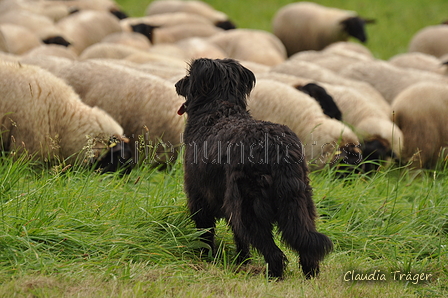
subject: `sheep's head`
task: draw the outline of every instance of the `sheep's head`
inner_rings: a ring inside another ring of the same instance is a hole
[[[375,22],[374,20],[366,19],[357,16],[355,17],[350,17],[345,19],[341,21],[341,25],[342,25],[344,30],[348,35],[353,37],[364,43],[367,41],[367,36],[365,30],[365,24],[373,23]]]
[[[129,143],[129,139],[116,135],[112,135],[109,139],[105,138],[93,138],[89,139],[89,145],[87,145],[87,156],[89,157],[89,161],[94,164],[95,168],[99,169],[102,173],[119,171],[123,174],[128,174],[132,169],[133,164],[132,159],[132,154]]]

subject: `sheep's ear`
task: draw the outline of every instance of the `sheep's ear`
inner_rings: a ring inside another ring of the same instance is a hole
[[[365,24],[375,24],[376,22],[376,20],[374,19],[367,19],[363,18],[362,20],[363,20]]]

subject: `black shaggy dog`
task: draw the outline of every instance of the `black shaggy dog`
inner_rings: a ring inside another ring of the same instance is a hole
[[[332,243],[326,235],[317,232],[315,225],[316,211],[312,198],[312,191],[307,174],[308,170],[300,141],[296,135],[286,126],[262,121],[254,120],[246,109],[246,99],[255,84],[254,74],[234,60],[230,59],[215,60],[202,58],[192,61],[187,75],[175,84],[178,94],[185,97],[186,101],[177,112],[181,115],[186,112],[188,116],[184,134],[185,150],[185,188],[188,198],[188,206],[198,229],[208,229],[204,236],[204,240],[214,252],[214,231],[216,219],[226,218],[233,231],[238,254],[238,262],[246,262],[250,256],[249,249],[251,245],[262,253],[268,265],[268,272],[271,277],[282,277],[287,260],[284,254],[274,242],[272,233],[273,225],[277,224],[283,240],[293,249],[299,253],[302,270],[307,278],[315,276],[319,273],[319,263],[332,248]]]

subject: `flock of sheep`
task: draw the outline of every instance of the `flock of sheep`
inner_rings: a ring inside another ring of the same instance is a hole
[[[366,42],[364,25],[374,21],[361,18],[355,12],[325,7],[304,0],[279,8],[272,21],[272,33],[262,30],[237,28],[226,14],[201,1],[157,0],[149,3],[144,17],[128,17],[113,0],[72,0],[66,1],[0,0],[0,83],[1,151],[14,153],[25,150],[40,159],[52,162],[79,158],[83,160],[102,159],[111,149],[120,154],[130,149],[132,161],[138,162],[143,158],[150,158],[151,162],[168,163],[174,160],[181,145],[185,119],[175,113],[184,100],[175,93],[174,83],[184,76],[189,62],[200,57],[237,59],[255,74],[257,81],[248,101],[251,114],[256,118],[288,125],[303,142],[306,157],[312,167],[319,168],[340,158],[347,159],[350,154],[377,162],[391,157],[404,163],[412,162],[413,166],[431,168],[447,156],[443,149],[448,146],[448,127],[444,118],[448,113],[448,90],[445,60],[448,53],[448,24],[425,27],[410,41],[409,52],[396,55],[387,61],[376,59],[364,45],[348,41],[350,36]]]

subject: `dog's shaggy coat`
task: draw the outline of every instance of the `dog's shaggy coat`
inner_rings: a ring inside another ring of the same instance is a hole
[[[188,198],[188,206],[198,229],[208,229],[204,236],[204,240],[214,252],[214,236],[215,220],[226,217],[233,231],[238,254],[238,261],[246,262],[250,256],[249,249],[251,245],[260,251],[268,264],[268,272],[271,277],[282,277],[287,260],[285,255],[274,242],[272,233],[273,225],[277,224],[283,240],[294,250],[300,254],[300,263],[305,276],[309,278],[317,275],[319,271],[319,263],[332,248],[332,243],[326,235],[317,232],[315,227],[316,211],[312,197],[312,190],[307,175],[308,171],[300,140],[287,126],[253,119],[246,108],[246,99],[255,84],[255,77],[253,73],[233,59],[210,59],[203,58],[192,61],[187,76],[176,83],[176,91],[187,99],[179,110],[179,114],[186,112],[188,116],[184,134],[185,150],[185,188]]]

